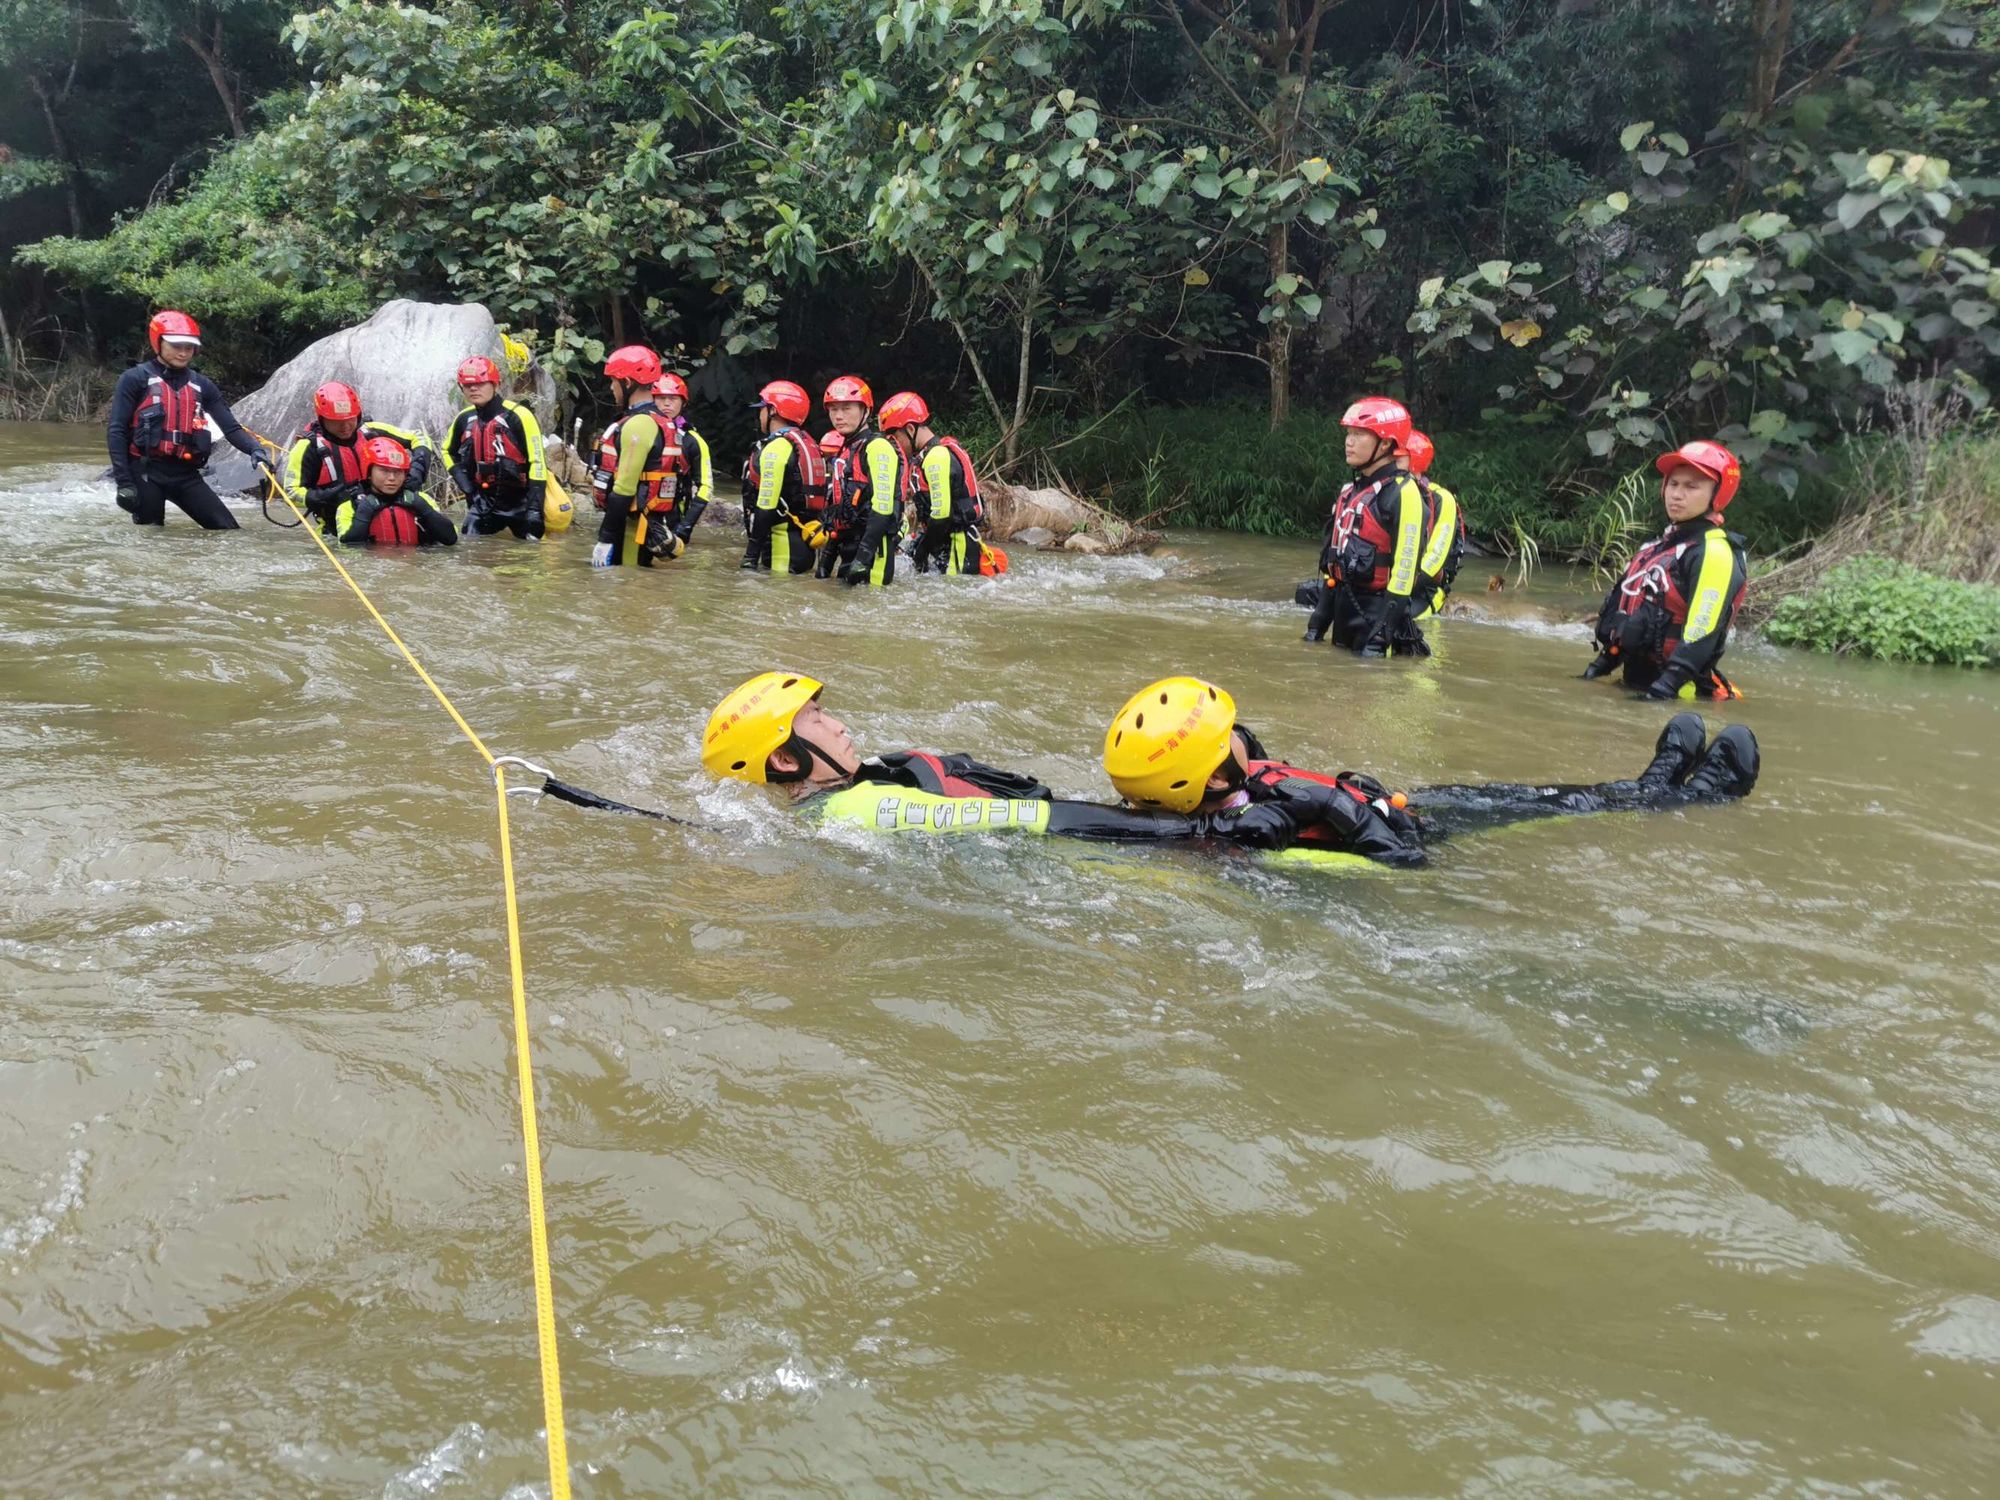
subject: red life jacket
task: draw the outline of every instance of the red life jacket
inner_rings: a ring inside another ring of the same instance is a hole
[[[505,403],[496,404],[493,416],[482,415],[477,408],[473,409],[467,428],[472,460],[470,467],[477,487],[483,490],[492,488],[496,481],[506,480],[510,489],[517,483],[524,487],[529,465],[528,458],[513,430]]]
[[[986,765],[961,754],[942,756],[925,752],[898,752],[876,758],[883,766],[906,773],[921,791],[949,797],[1025,799],[1044,799],[1052,795],[1048,788],[1031,777]]]
[[[1364,484],[1357,481],[1343,488],[1335,503],[1330,551],[1340,579],[1357,593],[1378,593],[1387,590],[1397,538],[1378,508],[1385,494],[1394,496],[1402,480],[1413,477],[1393,466]],[[1424,508],[1415,545],[1421,550],[1437,520],[1437,500],[1428,487],[1418,482],[1417,487]]]
[[[368,535],[372,543],[379,545],[414,546],[420,544],[421,534],[415,517],[407,507],[400,505],[389,505],[380,510],[370,523]]]
[[[602,512],[606,507],[606,502],[615,474],[618,450],[616,436],[623,418],[611,422],[601,434],[591,472],[594,508]]]
[[[190,378],[177,386],[169,383],[161,373],[149,374],[146,393],[134,409],[128,455],[143,459],[166,459],[205,464],[212,441],[194,380]]]
[[[1623,638],[1625,622],[1652,606],[1664,617],[1665,627],[1657,646],[1662,657],[1671,656],[1680,643],[1681,630],[1687,622],[1691,601],[1683,592],[1677,575],[1682,559],[1704,543],[1712,527],[1700,529],[1676,539],[1677,525],[1640,548],[1631,559],[1613,596],[1609,622],[1600,622],[1599,631],[1614,640]]]
[[[1296,767],[1279,761],[1251,759],[1247,764],[1246,785],[1272,787],[1284,781],[1297,779],[1336,788],[1351,797],[1359,804],[1371,806],[1393,822],[1409,816],[1394,802],[1389,792],[1371,777],[1351,772],[1329,774]],[[1313,826],[1301,830],[1298,836],[1302,842],[1328,841],[1326,829]]]
[[[352,438],[342,441],[325,432],[316,419],[304,428],[300,435],[308,444],[307,460],[318,458],[318,471],[309,474],[301,465],[301,482],[307,489],[322,488],[338,484],[358,484],[366,480],[366,466],[363,461],[362,449],[369,435],[359,423]]]

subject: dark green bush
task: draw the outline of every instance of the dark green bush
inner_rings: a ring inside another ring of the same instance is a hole
[[[1350,478],[1337,412],[1301,413],[1274,432],[1262,408],[1237,403],[1203,407],[1133,407],[1093,429],[1083,420],[1044,419],[1032,424],[1022,448],[1040,450],[1071,487],[1131,519],[1164,510],[1166,525],[1211,527],[1269,535],[1309,535],[1319,530],[1339,489]],[[1440,447],[1435,475],[1462,496],[1477,531],[1506,533],[1509,522],[1519,517],[1544,530],[1556,517],[1546,484],[1558,447],[1543,430],[1501,427],[1472,434],[1433,434]]]
[[[1939,577],[1882,557],[1860,557],[1835,568],[1812,590],[1782,600],[1766,628],[1773,641],[1824,651],[1859,654],[1895,661],[1975,667],[1991,667],[2000,656],[2000,587]]]

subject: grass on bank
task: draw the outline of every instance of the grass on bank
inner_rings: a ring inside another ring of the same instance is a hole
[[[9,347],[0,363],[0,420],[63,422],[87,422],[101,420],[121,370],[79,361],[50,363],[21,358]]]

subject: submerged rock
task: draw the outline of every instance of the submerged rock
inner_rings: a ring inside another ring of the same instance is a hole
[[[261,390],[231,405],[245,426],[285,446],[312,416],[312,392],[325,381],[342,381],[357,388],[367,415],[399,426],[423,428],[439,441],[464,403],[456,384],[456,368],[466,358],[483,353],[508,369],[500,331],[488,309],[478,304],[428,304],[398,299],[386,303],[365,322],[320,339],[277,370]],[[220,443],[210,467],[210,483],[221,494],[253,488],[256,476],[249,460]],[[512,397],[531,407],[547,427],[553,414],[557,394],[553,380],[532,362],[524,376],[512,382]]]

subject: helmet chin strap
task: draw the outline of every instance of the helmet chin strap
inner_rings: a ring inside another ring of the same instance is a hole
[[[852,773],[844,769],[820,748],[795,732],[782,748],[803,762],[794,770],[783,772],[767,772],[766,780],[778,784],[796,783],[808,779],[811,773],[811,761],[816,759],[834,773],[837,779],[847,779]]]

